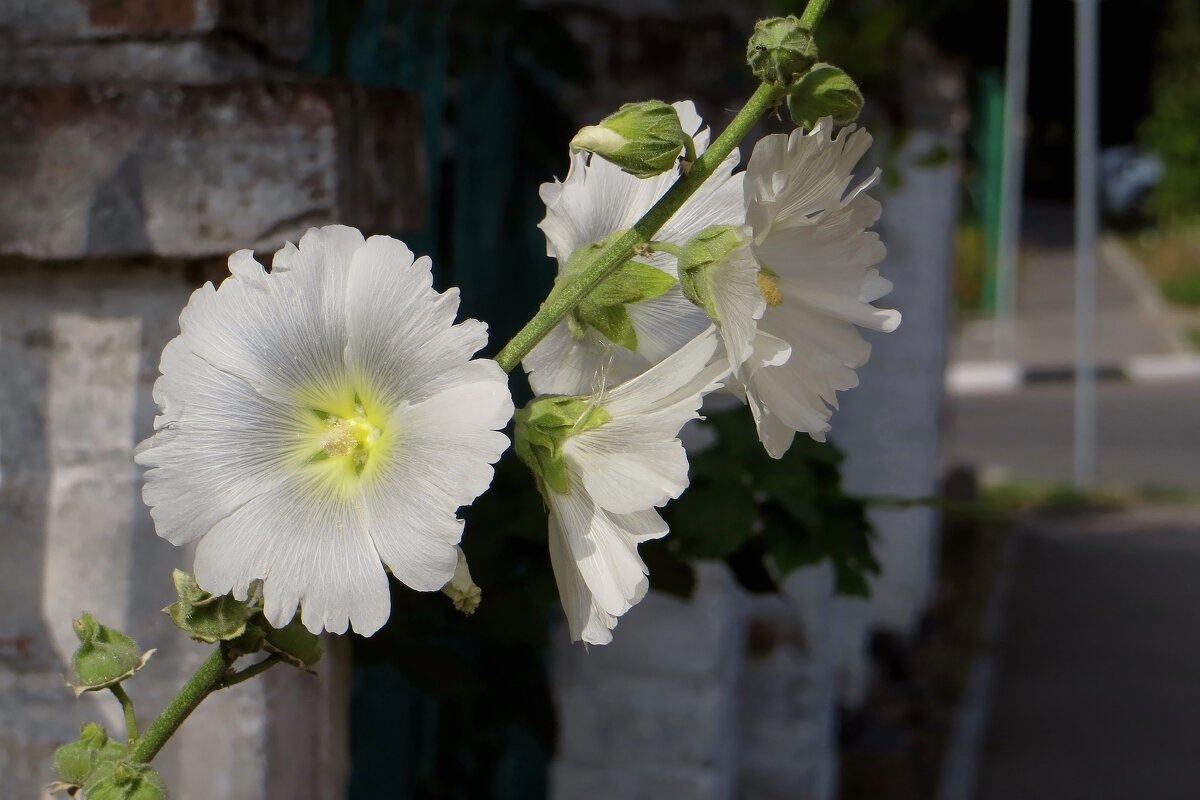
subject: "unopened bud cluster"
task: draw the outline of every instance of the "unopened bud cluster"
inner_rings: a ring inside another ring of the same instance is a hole
[[[820,62],[818,51],[811,35],[798,18],[793,15],[766,19],[758,22],[747,46],[747,61],[754,75],[760,80],[787,92],[787,104],[793,120],[798,126],[812,129],[822,117],[830,117],[835,124],[844,125],[854,121],[863,107],[863,97],[856,83],[841,69],[831,64]]]

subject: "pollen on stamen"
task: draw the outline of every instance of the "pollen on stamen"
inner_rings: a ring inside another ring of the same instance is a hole
[[[343,419],[339,421],[320,437],[320,446],[323,452],[331,457],[345,456],[355,450],[359,444],[353,421]]]
[[[761,294],[770,308],[774,308],[783,304],[783,296],[778,284],[778,280],[776,276],[765,269],[761,269],[756,276],[758,287]]]

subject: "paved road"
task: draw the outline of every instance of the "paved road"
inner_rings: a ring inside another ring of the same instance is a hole
[[[991,712],[991,723],[978,777],[976,800],[1195,800],[1200,791],[1200,512],[1154,512],[1035,524],[1021,539]]]
[[[1070,384],[1033,385],[1011,394],[961,396],[948,398],[946,429],[946,456],[948,463],[969,463],[1011,480],[1070,481],[1072,468],[1072,388]],[[1103,384],[1099,395],[1099,476],[1102,482],[1135,485],[1153,484],[1179,486],[1200,491],[1200,380],[1157,384]]]

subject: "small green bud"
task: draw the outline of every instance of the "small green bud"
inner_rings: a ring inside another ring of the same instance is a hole
[[[88,800],[166,800],[167,796],[166,787],[160,776],[147,764],[134,764],[124,761],[104,762],[97,767],[83,788],[84,797]]]
[[[461,547],[456,547],[457,553],[457,564],[454,574],[449,582],[442,588],[442,592],[451,599],[456,609],[468,616],[476,611],[481,601],[482,591],[473,581],[465,555]]]
[[[812,129],[820,118],[828,116],[838,125],[847,125],[857,118],[864,104],[864,99],[857,85],[845,72],[833,65],[822,63],[814,66],[801,80],[795,89],[788,97],[788,107],[794,121],[799,127]]]
[[[536,398],[515,413],[514,450],[545,486],[561,494],[570,492],[570,482],[561,448],[571,436],[606,423],[611,419],[607,411],[589,398],[583,397],[549,395]]]
[[[606,159],[626,172],[641,178],[649,178],[674,169],[682,152],[690,162],[695,159],[694,144],[690,136],[682,130],[676,109],[659,99],[641,102],[625,104],[616,112],[594,126],[588,126],[580,130],[570,143],[572,149],[589,151]]]
[[[789,90],[797,81],[818,59],[818,53],[810,31],[804,28],[795,15],[759,20],[747,46],[747,60],[755,76],[761,81]]]
[[[675,285],[676,279],[668,273],[651,265],[630,260],[613,272],[579,303],[568,318],[568,324],[576,337],[582,337],[590,326],[612,342],[635,351],[638,345],[636,331],[626,309],[627,305],[656,298],[666,293]],[[591,267],[603,252],[607,244],[623,235],[625,231],[617,231],[598,242],[580,247],[569,257],[556,282],[556,288],[566,285]]]
[[[265,635],[265,650],[280,656],[286,661],[301,669],[309,669],[321,659],[323,653],[320,637],[312,633],[303,625],[299,613],[286,626],[276,629],[264,623],[262,629]]]
[[[90,613],[85,613],[72,624],[81,644],[74,654],[72,659],[74,671],[73,680],[68,682],[78,695],[86,691],[96,691],[116,685],[130,677],[146,663],[155,651],[151,650],[139,655],[136,642],[125,634],[98,623]]]
[[[681,250],[678,260],[680,286],[683,294],[692,302],[703,309],[714,322],[720,323],[719,313],[714,303],[708,277],[708,268],[724,261],[746,245],[746,239],[735,226],[718,225],[705,228],[688,241]]]
[[[231,595],[215,596],[201,589],[190,574],[176,569],[172,576],[179,600],[163,610],[176,625],[194,640],[210,644],[236,639],[245,633],[248,620],[256,612],[249,603],[237,600]]]
[[[126,749],[123,745],[109,738],[104,728],[95,723],[87,723],[82,726],[79,740],[61,746],[54,753],[55,771],[65,787],[73,786],[78,787],[83,785],[97,766],[105,761],[114,761],[124,756]]]

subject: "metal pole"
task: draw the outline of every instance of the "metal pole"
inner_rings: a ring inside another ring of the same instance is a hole
[[[1095,315],[1096,305],[1096,248],[1098,220],[1096,167],[1098,142],[1098,0],[1076,0],[1076,168],[1075,215],[1076,237],[1075,332],[1076,345],[1074,429],[1074,481],[1077,488],[1090,488],[1096,479],[1097,398],[1096,391]]]
[[[1005,73],[1004,131],[996,276],[996,317],[993,354],[998,358],[1011,358],[1015,356],[1015,339],[1019,248],[1023,176],[1030,12],[1031,0],[1010,0]]]

